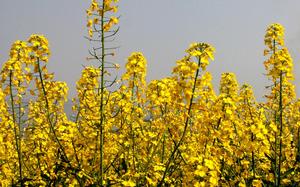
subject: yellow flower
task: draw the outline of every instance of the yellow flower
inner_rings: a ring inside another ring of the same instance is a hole
[[[118,18],[114,17],[111,17],[110,20],[113,24],[118,24],[119,21]]]
[[[87,27],[92,27],[93,23],[93,20],[89,19],[87,25]]]
[[[128,187],[133,187],[137,185],[132,181],[130,180],[126,181],[124,181],[123,180],[122,185]]]
[[[199,58],[201,62],[201,65],[200,65],[203,70],[205,70],[208,64],[209,64],[209,60],[214,60],[214,56],[213,55],[215,51],[215,50],[211,45],[204,43],[192,43],[188,49],[185,51],[191,56]]]
[[[204,164],[205,166],[212,170],[215,168],[214,163],[212,160],[205,159]]]

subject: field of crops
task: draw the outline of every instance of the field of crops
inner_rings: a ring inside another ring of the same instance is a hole
[[[115,78],[115,72],[121,66],[112,62],[115,50],[109,43],[118,33],[118,0],[92,0],[87,12],[87,25],[88,35],[87,40],[91,42],[88,61],[97,62],[92,66],[85,66],[80,77],[76,84],[77,96],[73,98],[72,117],[66,114],[64,108],[68,91],[66,83],[55,80],[53,73],[48,72],[47,67],[50,51],[47,38],[41,35],[34,34],[24,41],[18,40],[12,44],[8,60],[2,65],[0,79],[0,186],[241,186],[300,186],[300,100],[296,98],[293,71],[293,61],[284,42],[284,27],[277,23],[267,26],[265,34],[265,50],[261,53],[266,57],[264,62],[266,78],[272,82],[268,87],[264,102],[257,102],[250,85],[239,85],[234,74],[226,72],[222,74],[218,93],[213,89],[212,76],[206,69],[214,59],[214,47],[206,43],[192,43],[186,50],[185,56],[174,64],[172,76],[146,83],[147,61],[141,52],[134,52],[128,57],[124,73],[119,80]]]

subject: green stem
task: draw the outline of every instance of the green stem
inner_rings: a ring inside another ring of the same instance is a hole
[[[132,159],[134,171],[136,171],[135,156],[135,135],[133,127],[133,123],[131,123],[130,126],[131,133],[132,145]],[[134,90],[135,86],[135,83],[136,75],[134,72],[133,76],[132,81],[131,100],[132,105],[131,114],[132,115],[134,111],[134,101],[135,97],[134,96],[135,88]]]
[[[39,77],[41,84],[44,97],[46,104],[47,118],[50,128],[50,132],[51,130],[53,134],[55,139],[61,150],[65,158],[68,160],[62,145],[61,144],[57,136],[51,120],[50,115],[50,110],[49,112],[50,108],[49,103],[47,96],[47,93],[45,89],[45,86],[44,81],[42,75],[42,71],[40,65],[40,63],[39,58],[37,61]]]
[[[10,70],[9,79],[10,77],[9,81],[10,95],[12,111],[12,115],[13,119],[14,127],[15,140],[18,157],[19,169],[19,178],[21,186],[21,187],[24,186],[23,183],[22,166],[22,157],[21,153],[20,136],[21,136],[20,131],[20,123],[19,126],[19,130],[17,133],[17,128],[15,112],[14,100],[12,86],[13,88],[12,82],[12,78],[13,74],[12,70]]]
[[[280,125],[279,144],[279,156],[278,173],[278,186],[280,186],[281,178],[281,173],[282,151],[282,142],[283,126],[283,107],[282,90],[282,83],[283,73],[281,70],[280,75],[280,83],[279,87],[280,85],[279,100],[279,108],[280,116],[279,121]]]
[[[196,84],[200,69],[199,70],[201,63],[201,59],[199,56],[198,61],[198,65],[194,79],[193,87],[192,89],[192,93],[189,104],[187,116],[185,123],[184,130],[181,137],[179,141],[175,146],[173,151],[172,152],[170,157],[169,158],[162,178],[158,185],[159,187],[162,186],[163,183],[170,166],[174,159],[175,153],[177,153],[178,150],[183,141],[184,138],[186,134],[188,125],[190,120],[190,116],[192,109],[192,105],[194,97],[195,90],[196,88]]]
[[[255,154],[253,150],[251,153],[251,158],[252,156],[251,160],[252,164],[251,164],[253,176],[254,180],[256,178],[255,173]],[[254,122],[253,115],[251,109],[251,105],[249,101],[249,99],[246,100],[248,101],[244,100],[244,104],[247,104],[251,120],[251,124],[254,125],[255,125],[255,120]],[[254,135],[251,131],[251,142],[254,142]]]
[[[274,180],[274,185],[277,186],[277,132],[275,132],[275,146],[274,150],[275,148],[274,153],[275,153],[274,156],[274,178],[275,182]],[[276,51],[275,46],[276,48],[276,43],[274,39],[273,41],[273,58],[274,62],[276,59],[276,55],[275,57]],[[275,121],[275,126],[277,123],[277,111],[275,111],[274,115]],[[276,84],[277,84],[275,80],[275,83],[274,87],[276,88],[277,85]],[[277,98],[277,94],[275,92],[275,98]]]
[[[51,131],[57,144],[58,144],[59,148],[60,149],[65,160],[69,167],[73,168],[71,164],[69,159],[68,158],[67,154],[66,154],[63,146],[59,140],[54,128],[54,124],[53,126],[52,121],[50,115],[50,109],[49,102],[47,97],[47,93],[45,87],[44,81],[42,75],[42,71],[40,65],[40,61],[38,57],[37,62],[38,70],[40,82],[41,82],[42,90],[45,102],[46,102],[47,122],[48,121],[50,127],[50,131]],[[80,181],[76,173],[75,176],[78,182],[80,183]]]
[[[164,161],[165,149],[166,138],[165,133],[164,131],[163,137],[162,148],[161,159],[161,163],[165,162]]]
[[[104,26],[104,0],[102,0],[102,8],[103,10],[101,12],[101,53],[101,83],[100,90],[101,88],[100,99],[100,142],[100,169],[99,167],[100,173],[100,186],[102,187],[103,185],[104,175],[103,177],[104,171],[104,166],[103,162],[104,152],[104,136],[103,131],[104,127],[104,77],[105,69],[104,65],[105,61],[105,43],[104,38],[105,40],[104,33],[105,35]]]

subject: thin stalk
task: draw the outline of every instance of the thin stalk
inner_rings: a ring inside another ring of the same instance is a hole
[[[282,87],[282,83],[283,73],[281,70],[280,75],[280,80],[279,84],[280,88],[279,97],[279,108],[280,116],[279,120],[280,126],[279,142],[280,140],[279,145],[279,155],[278,172],[278,186],[280,186],[281,178],[281,173],[282,151],[282,142],[283,126],[283,107],[282,90],[283,92]]]
[[[67,154],[66,154],[63,146],[59,140],[54,128],[53,124],[50,117],[50,113],[49,108],[50,110],[49,103],[47,96],[47,93],[45,89],[45,86],[44,81],[42,75],[42,71],[40,65],[40,61],[38,57],[37,61],[38,71],[43,93],[46,104],[47,116],[47,120],[49,124],[50,128],[50,130],[53,134],[55,140],[58,145],[60,150],[61,150],[63,156],[67,163],[69,167],[73,168],[71,164],[69,159],[68,158]],[[78,182],[81,183],[80,179],[79,179],[77,174],[75,174],[75,176]]]
[[[274,158],[274,178],[275,182],[274,180],[274,185],[277,186],[277,132],[275,132],[275,146],[274,150],[275,148],[274,153],[275,151]],[[274,54],[273,58],[274,62],[276,60],[275,56],[276,50],[275,48],[276,44],[274,39],[273,42],[273,56]],[[274,116],[275,122],[275,126],[277,122],[277,111],[275,111]],[[276,80],[275,83],[274,87],[276,88]],[[275,97],[276,99],[277,95],[275,92]]]
[[[21,124],[22,120],[21,122],[22,114],[21,110],[22,108],[22,104],[23,103],[19,102],[18,107],[18,123],[19,127],[18,125],[19,130],[18,134],[19,134],[19,158],[20,156],[19,162],[21,162],[21,168],[23,171],[23,165],[22,161],[23,163],[22,148],[22,143],[21,145],[22,141],[22,128]],[[21,186],[23,186],[23,181],[21,182]],[[19,82],[19,86],[21,86],[20,84]],[[23,173],[22,170],[21,173]],[[21,178],[23,179],[23,177]]]
[[[254,179],[256,178],[255,173],[255,158],[254,151],[252,151],[251,155],[252,159],[251,157],[252,166],[250,167],[252,167],[252,171]],[[251,137],[252,143],[254,141],[254,137],[253,133],[251,133]]]
[[[9,81],[10,95],[12,111],[12,115],[13,119],[14,127],[15,140],[18,157],[19,169],[19,178],[21,186],[21,187],[24,186],[23,183],[22,166],[21,146],[20,143],[20,123],[19,126],[19,130],[17,133],[17,126],[16,122],[15,109],[13,93],[12,86],[13,88],[12,81],[12,77],[13,73],[12,70],[10,70],[9,77],[10,78]]]
[[[186,119],[183,133],[177,145],[175,144],[174,150],[172,152],[170,157],[169,158],[162,178],[158,185],[159,187],[162,186],[163,183],[170,166],[171,162],[173,162],[175,154],[178,150],[183,141],[184,138],[186,134],[188,125],[190,120],[190,115],[192,110],[192,105],[194,97],[195,90],[196,88],[196,84],[200,69],[201,62],[201,58],[199,56],[198,61],[198,66],[195,74],[193,86],[192,90],[192,94],[191,96],[189,105],[188,110],[187,117]]]
[[[104,166],[103,161],[104,153],[104,136],[103,132],[104,126],[104,86],[104,76],[105,70],[104,66],[105,58],[105,38],[104,33],[105,35],[104,28],[104,21],[105,23],[104,16],[104,0],[102,0],[102,5],[101,18],[101,82],[100,91],[101,89],[100,98],[100,106],[99,110],[100,114],[100,155],[100,166],[99,170],[100,174],[100,184],[98,184],[102,187],[103,185],[104,175],[103,177],[104,171]]]
[[[47,114],[47,118],[50,128],[50,129],[52,132],[56,141],[58,144],[65,158],[68,160],[67,156],[57,136],[51,120],[50,115],[49,108],[50,110],[49,103],[47,96],[47,93],[45,89],[45,86],[44,81],[42,75],[41,66],[40,68],[40,63],[39,58],[37,61],[39,77],[41,84],[44,97],[46,104]]]
[[[73,168],[67,155],[65,152],[64,148],[60,141],[59,140],[54,128],[53,124],[50,117],[50,113],[49,108],[50,110],[49,102],[47,97],[47,93],[45,89],[45,86],[44,81],[42,75],[42,71],[40,65],[40,61],[38,57],[37,61],[38,71],[43,93],[46,104],[47,116],[47,120],[49,124],[50,128],[50,130],[53,134],[55,140],[58,145],[60,150],[61,150],[63,156],[67,163],[69,167]],[[75,177],[77,181],[78,181],[80,185],[81,183],[80,179],[77,174],[75,174]]]
[[[163,141],[162,139],[162,149],[160,157],[161,155],[161,163],[165,162],[164,161],[165,150],[166,144],[165,146],[166,142],[166,133],[164,130],[162,137]],[[165,103],[165,111],[164,111],[161,105],[160,107],[161,115],[164,121],[164,123],[166,123],[165,114],[167,110],[167,103]],[[175,143],[175,140],[174,141]],[[176,143],[175,144],[176,146]]]
[[[76,116],[75,121],[76,125],[78,122],[81,110],[80,104],[81,104],[79,100],[79,106]],[[84,100],[86,93],[87,90],[85,89],[83,93],[83,97],[82,100]],[[81,134],[83,133],[79,130],[79,131]]]
[[[274,155],[274,178],[275,182],[274,180],[275,187],[277,186],[277,132],[275,132],[275,146],[274,150],[275,154]],[[276,115],[277,115],[275,112],[275,121],[276,119]]]
[[[134,169],[136,172],[135,156],[135,136],[133,127],[133,123],[131,123],[130,126],[131,133],[132,145],[132,160]],[[134,110],[134,102],[135,82],[136,75],[134,72],[133,77],[132,84],[132,88],[131,93],[132,91],[131,99],[132,105],[131,114],[133,114]]]
[[[253,150],[252,149],[251,156],[251,162],[252,162],[251,164],[253,176],[254,180],[256,178],[255,173],[255,154]],[[253,115],[251,109],[251,104],[249,103],[249,99],[247,99],[247,104],[248,108],[252,123],[253,124],[255,123],[253,117]],[[251,131],[251,142],[254,142],[254,135]],[[246,103],[245,99],[244,102],[245,103]]]
[[[298,140],[297,145],[297,151],[296,162],[298,162],[300,158],[300,129],[298,126],[297,137],[297,142]]]
[[[166,137],[164,132],[163,137],[162,148],[161,159],[161,163],[165,162],[164,161],[165,149]]]

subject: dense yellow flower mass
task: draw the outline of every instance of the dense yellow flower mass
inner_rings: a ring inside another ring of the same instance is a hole
[[[267,29],[264,41],[266,46],[264,53],[266,59],[264,63],[267,77],[272,81],[264,102],[256,102],[251,85],[245,84],[239,85],[235,74],[228,72],[222,73],[218,93],[212,82],[213,76],[205,70],[214,58],[214,48],[206,43],[192,43],[188,48],[184,57],[177,61],[170,76],[158,80],[146,81],[147,61],[142,52],[133,52],[127,59],[125,71],[120,80],[110,79],[112,69],[119,67],[106,59],[113,54],[110,47],[106,47],[106,37],[115,36],[117,30],[113,27],[118,24],[118,18],[113,15],[117,10],[116,0],[92,0],[87,12],[88,40],[100,43],[100,52],[94,48],[89,59],[97,61],[97,65],[85,66],[76,84],[77,94],[73,101],[73,114],[65,114],[64,107],[68,94],[68,87],[65,82],[56,81],[53,73],[49,73],[47,69],[50,54],[49,43],[45,36],[34,34],[26,41],[16,41],[11,48],[9,58],[3,65],[0,78],[0,186],[204,186],[300,186],[300,100],[296,98],[295,87],[292,82],[293,78],[293,61],[284,42],[284,28],[278,23],[270,25]]]

